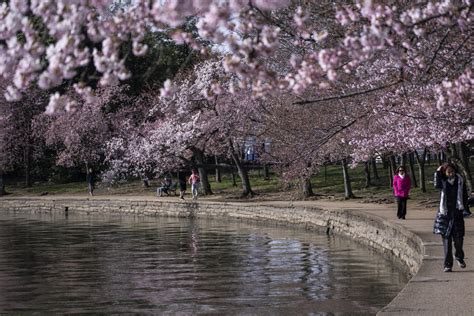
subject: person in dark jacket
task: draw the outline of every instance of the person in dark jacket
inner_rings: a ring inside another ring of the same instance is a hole
[[[437,224],[440,217],[445,219],[443,224],[435,225],[435,233],[441,234],[444,248],[444,272],[452,272],[453,261],[452,244],[454,242],[455,253],[454,255],[457,262],[461,268],[465,268],[466,264],[464,260],[463,241],[465,229],[463,213],[467,206],[467,191],[464,179],[458,174],[454,165],[450,163],[445,163],[436,170],[434,177],[434,184],[436,188],[440,189],[440,203],[437,218]]]
[[[180,199],[184,200],[184,196],[187,188],[186,181],[186,177],[184,172],[179,172],[178,179],[180,194]]]

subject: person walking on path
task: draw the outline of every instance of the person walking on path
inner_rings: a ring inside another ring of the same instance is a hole
[[[454,256],[459,266],[464,269],[467,266],[464,260],[463,241],[465,232],[465,228],[463,212],[467,209],[467,201],[468,199],[466,185],[464,180],[460,174],[458,174],[454,165],[450,163],[445,163],[438,168],[434,175],[434,184],[436,188],[440,189],[440,203],[435,224],[434,233],[442,235],[444,251],[444,272],[452,272],[453,261],[452,244],[454,242],[455,253]]]
[[[195,171],[193,168],[192,173],[189,179],[189,183],[191,184],[192,192],[192,196],[193,200],[197,200],[199,187],[200,185],[200,178],[196,170]]]
[[[92,168],[89,168],[87,174],[87,181],[89,192],[90,195],[93,196],[94,186],[94,176]]]
[[[180,199],[184,200],[184,196],[187,188],[186,183],[186,178],[184,172],[180,172],[178,176],[178,181],[180,193]]]
[[[406,172],[406,168],[404,166],[400,166],[397,171],[393,179],[393,185],[394,195],[396,199],[397,203],[397,217],[404,220],[406,218],[407,208],[407,201],[409,194],[411,186],[411,180],[409,176]]]

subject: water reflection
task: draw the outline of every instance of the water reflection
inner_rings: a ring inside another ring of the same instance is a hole
[[[330,313],[374,313],[389,302],[407,282],[406,276],[388,261],[362,246],[340,238],[288,229],[213,221],[164,218],[85,216],[70,214],[67,218],[58,215],[12,214],[0,215],[0,312],[81,313],[156,313],[184,314],[207,313],[243,314]]]

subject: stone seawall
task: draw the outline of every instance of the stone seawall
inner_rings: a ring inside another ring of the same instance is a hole
[[[70,198],[48,197],[46,198],[1,198],[0,203],[0,211],[29,212],[67,212],[121,214],[148,216],[162,216],[208,218],[233,219],[247,220],[288,225],[299,225],[309,229],[323,229],[328,233],[334,233],[347,236],[354,240],[378,249],[384,253],[390,255],[405,266],[411,275],[416,274],[422,263],[424,248],[422,240],[416,235],[402,227],[391,223],[379,217],[355,210],[328,210],[312,207],[286,205],[273,205],[269,203],[255,203],[197,202],[173,202],[150,200],[128,199],[124,197],[110,198]]]

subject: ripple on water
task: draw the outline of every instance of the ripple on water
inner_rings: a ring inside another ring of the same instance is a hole
[[[298,230],[253,225],[235,222],[224,223],[220,221],[138,217],[71,215],[67,217],[8,213],[0,216],[0,312],[15,313],[21,312],[76,313],[161,313],[180,314],[203,313],[247,314],[326,313],[374,313],[389,302],[407,282],[407,276],[389,261],[372,250],[343,238]]]

